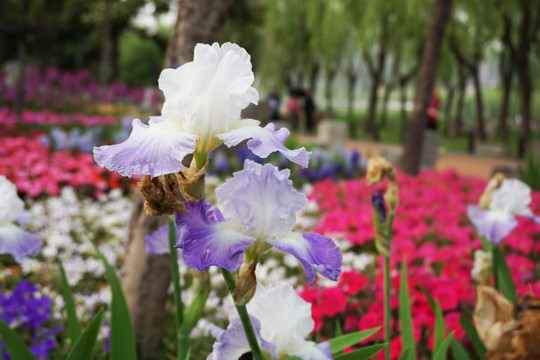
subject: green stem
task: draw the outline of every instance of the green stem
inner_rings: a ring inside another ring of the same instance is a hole
[[[385,359],[390,360],[391,320],[390,286],[391,283],[390,278],[390,261],[391,245],[393,234],[393,229],[394,213],[392,213],[389,218],[387,235],[388,233],[388,250],[384,258],[384,297],[385,331],[384,336],[386,345],[385,354]]]
[[[494,286],[496,290],[499,290],[500,287],[498,273],[498,269],[499,265],[497,260],[498,258],[496,252],[496,246],[493,246],[492,251],[492,269],[494,280]]]
[[[180,278],[178,264],[177,249],[173,247],[175,246],[177,241],[176,234],[176,226],[174,220],[170,220],[168,223],[169,241],[170,257],[172,278],[174,293],[174,300],[176,312],[177,330],[177,360],[184,360],[188,351],[188,338],[185,337],[180,329],[182,326],[184,318],[183,319],[184,314],[182,298],[182,292],[180,284]]]
[[[251,349],[253,360],[264,360],[253,328],[245,305],[240,305],[234,304],[237,310],[244,329],[245,334]],[[222,274],[230,293],[232,295],[235,288],[235,283],[232,274],[227,270],[223,268],[220,268]]]

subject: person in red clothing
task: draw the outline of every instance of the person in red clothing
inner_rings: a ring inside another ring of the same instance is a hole
[[[426,127],[430,129],[436,130],[438,125],[438,112],[440,104],[440,100],[436,93],[436,89],[434,88],[433,87],[432,94],[427,112],[427,120]]]

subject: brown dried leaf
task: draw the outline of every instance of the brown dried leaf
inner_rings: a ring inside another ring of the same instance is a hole
[[[180,193],[178,181],[173,174],[166,174],[151,179],[149,175],[145,175],[137,185],[145,200],[144,209],[147,215],[153,216],[168,215],[173,214],[175,210],[183,213],[188,212],[183,203],[183,199]]]

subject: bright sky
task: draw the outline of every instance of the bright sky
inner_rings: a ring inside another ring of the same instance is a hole
[[[148,29],[149,33],[155,34],[159,26],[170,27],[174,26],[176,20],[178,3],[175,1],[171,2],[171,6],[170,11],[161,15],[157,16],[154,14],[155,10],[155,7],[153,3],[149,3],[141,9],[135,18],[134,23],[138,26],[142,28]]]

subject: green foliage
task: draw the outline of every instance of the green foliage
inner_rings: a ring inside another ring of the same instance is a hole
[[[0,338],[3,340],[8,353],[9,353],[13,360],[38,360],[36,358],[22,339],[15,331],[11,329],[7,323],[0,318]]]
[[[112,295],[111,312],[111,348],[110,355],[111,360],[136,360],[135,340],[128,307],[118,278],[114,269],[108,262],[97,246],[93,243],[95,250],[105,267],[106,275],[108,281],[111,288]]]
[[[143,38],[137,33],[129,31],[123,34],[120,38],[119,61],[119,77],[121,81],[130,86],[151,86],[157,84],[157,79],[163,67],[164,57],[157,44],[151,40]]]
[[[517,295],[514,282],[509,269],[506,261],[504,255],[498,247],[493,247],[493,266],[495,274],[496,279],[496,283],[505,297],[512,303],[516,300]]]
[[[66,305],[67,316],[68,326],[68,331],[70,339],[72,344],[75,344],[80,335],[82,331],[82,328],[78,318],[76,312],[75,304],[73,298],[72,291],[68,283],[64,268],[60,260],[58,262],[61,277],[62,285],[62,292],[64,301]]]
[[[477,332],[475,327],[470,319],[467,316],[463,315],[460,318],[460,323],[462,327],[467,334],[472,344],[476,354],[479,358],[483,358],[487,350],[480,338]]]
[[[354,345],[367,338],[378,331],[379,331],[379,327],[372,329],[350,333],[345,335],[339,336],[330,340],[329,341],[331,348],[332,354],[336,354],[340,352],[347,347]]]
[[[404,260],[402,264],[399,297],[399,318],[401,326],[401,334],[403,347],[404,351],[402,355],[407,351],[407,355],[403,359],[413,360],[417,358],[416,353],[415,342],[413,333],[412,318],[408,285],[408,279],[406,262]]]
[[[525,183],[533,190],[540,190],[540,163],[535,163],[534,159],[532,155],[528,154],[526,158],[525,165],[520,165],[518,171],[519,169],[519,176],[521,180]]]
[[[346,354],[343,354],[335,357],[335,360],[365,360],[371,357],[377,353],[381,350],[385,348],[386,344],[384,343],[382,344],[378,344],[364,347]]]
[[[446,354],[450,343],[453,339],[453,332],[448,335],[448,337],[444,339],[438,347],[434,349],[434,354],[432,360],[445,360],[446,358]]]
[[[74,344],[66,360],[91,360],[96,341],[99,331],[102,320],[103,314],[103,307],[96,315],[85,330]]]

